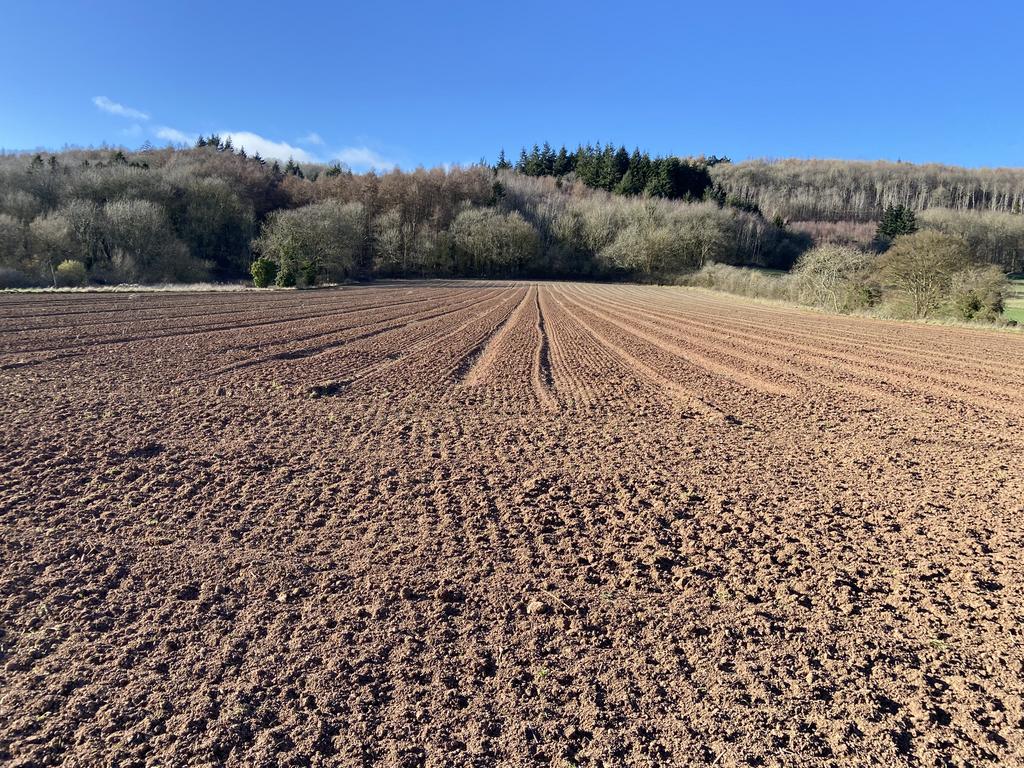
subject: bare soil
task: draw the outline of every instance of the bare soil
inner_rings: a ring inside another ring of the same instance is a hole
[[[443,766],[489,765],[950,766],[1024,764],[1024,396],[1024,336],[828,316],[683,289],[565,284],[422,282],[308,292],[0,295],[0,762],[9,765]]]

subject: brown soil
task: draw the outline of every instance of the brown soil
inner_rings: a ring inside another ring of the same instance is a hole
[[[451,765],[1024,765],[1024,396],[1024,337],[1013,334],[832,317],[681,289],[594,285],[428,282],[297,293],[1,296],[0,318],[0,762],[12,765],[446,766]]]

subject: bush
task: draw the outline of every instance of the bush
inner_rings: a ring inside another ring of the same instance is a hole
[[[278,284],[287,269],[292,286],[302,277],[304,284],[311,285],[320,280],[337,282],[351,277],[359,272],[366,245],[368,225],[364,206],[360,203],[344,204],[334,199],[293,209],[274,212],[264,225],[259,238],[252,245],[265,258],[270,258],[279,265]]]
[[[966,242],[961,238],[930,230],[923,230],[912,234],[898,237],[891,248],[881,256],[879,262],[881,279],[905,303],[910,314],[915,317],[925,317],[937,310],[948,297],[953,275],[964,269],[968,262],[969,254]]]
[[[250,269],[254,284],[258,288],[265,288],[269,286],[274,282],[278,272],[278,268],[276,263],[269,259],[261,257],[253,262]]]
[[[68,259],[63,261],[56,267],[55,274],[55,281],[57,285],[65,287],[79,287],[84,285],[87,281],[87,271],[85,265],[80,261]]]
[[[852,247],[833,244],[825,244],[806,252],[799,259],[793,273],[794,298],[799,302],[837,311],[847,311],[868,306],[873,302],[875,294],[869,281],[868,276],[873,260],[870,254]]]
[[[610,267],[617,268],[652,276],[660,276],[692,269],[697,265],[687,259],[686,243],[674,230],[666,226],[645,226],[637,221],[625,227],[618,235],[613,242],[601,250],[600,255],[601,260]]]
[[[276,275],[275,284],[279,287],[296,287],[298,279],[294,265],[290,262],[287,262],[281,266]]]
[[[1004,308],[1004,302],[1008,286],[1007,278],[999,268],[991,265],[983,267],[973,267],[954,274],[951,281],[950,295],[952,308],[959,319],[992,322],[999,320]]]
[[[734,267],[722,264],[708,264],[688,277],[684,282],[689,285],[704,287],[750,297],[778,300],[789,300],[792,295],[792,276],[787,274],[779,275],[758,269]]]

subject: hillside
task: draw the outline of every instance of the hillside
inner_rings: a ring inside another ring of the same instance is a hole
[[[246,279],[251,262],[261,254],[292,271],[296,282],[320,282],[383,276],[519,276],[663,279],[716,263],[789,269],[807,249],[827,241],[871,247],[877,221],[886,207],[899,204],[919,213],[917,225],[966,239],[973,261],[1019,272],[1024,254],[1024,170],[967,170],[943,166],[833,161],[730,162],[723,158],[655,157],[614,147],[524,151],[515,167],[501,156],[495,168],[484,165],[357,174],[342,166],[268,161],[211,135],[189,149],[145,149],[135,152],[108,148],[0,156],[0,286],[42,285],[71,281],[99,283]],[[59,265],[75,261],[72,271],[58,274]]]

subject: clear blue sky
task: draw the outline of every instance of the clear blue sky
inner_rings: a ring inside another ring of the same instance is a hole
[[[0,147],[11,150],[111,143],[135,148],[148,139],[157,145],[207,132],[233,133],[246,148],[319,159],[340,157],[359,170],[369,164],[410,166],[493,159],[501,146],[514,156],[520,146],[548,140],[555,145],[608,140],[661,153],[729,155],[733,158],[799,156],[935,161],[973,166],[1024,166],[1024,98],[1019,59],[1024,37],[1024,4],[1017,2],[701,2],[433,2],[116,2],[0,0],[4,31],[0,62]]]

